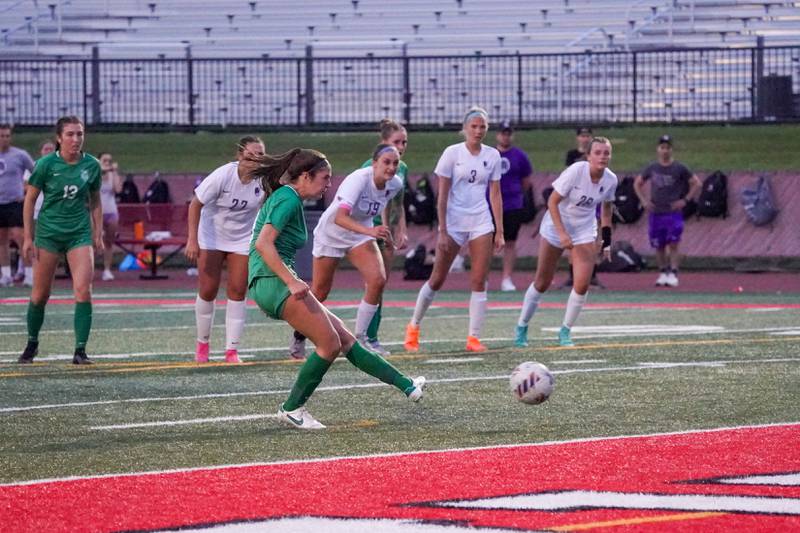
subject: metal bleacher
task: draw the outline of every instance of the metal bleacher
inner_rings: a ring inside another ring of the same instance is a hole
[[[249,124],[366,123],[385,115],[404,116],[417,123],[444,124],[459,116],[465,107],[479,101],[496,113],[536,122],[687,120],[735,120],[754,115],[753,57],[743,49],[765,42],[770,46],[800,46],[800,8],[796,2],[728,0],[545,0],[524,3],[517,0],[409,0],[399,3],[382,0],[304,0],[294,3],[260,0],[50,0],[0,0],[0,62],[0,109],[26,123],[49,110],[76,110],[100,123]],[[773,67],[768,54],[762,66],[766,74],[792,75],[796,87],[800,79],[797,49]],[[102,96],[102,107],[77,80],[62,91],[46,90],[51,81],[82,78]],[[187,97],[187,58],[192,58],[191,97]],[[102,60],[102,69],[87,72],[86,60]],[[303,100],[314,91],[313,118]],[[313,57],[313,75],[302,72]],[[632,57],[637,55],[635,76],[631,73]]]

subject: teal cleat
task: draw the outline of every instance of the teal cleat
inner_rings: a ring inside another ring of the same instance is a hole
[[[523,326],[517,325],[515,328],[515,338],[514,342],[515,346],[520,347],[529,347],[528,336],[528,325]]]
[[[562,326],[559,332],[558,338],[560,346],[565,347],[574,347],[575,345],[571,338],[571,329],[565,326]]]

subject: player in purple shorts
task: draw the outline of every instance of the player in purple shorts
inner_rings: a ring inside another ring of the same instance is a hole
[[[680,259],[678,249],[684,225],[682,211],[689,199],[694,198],[702,186],[699,178],[684,165],[673,158],[673,142],[670,135],[662,135],[659,139],[657,147],[657,161],[650,163],[636,179],[634,185],[638,197],[649,214],[649,238],[651,246],[656,250],[656,259],[660,272],[655,286],[677,287],[679,282],[677,276]],[[648,180],[650,184],[649,197],[645,191],[645,184]]]

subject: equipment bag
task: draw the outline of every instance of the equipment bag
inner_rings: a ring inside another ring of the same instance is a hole
[[[172,203],[169,187],[166,181],[160,178],[160,175],[157,173],[154,180],[148,188],[144,196],[144,203]]]
[[[628,241],[620,240],[613,243],[611,249],[611,257],[610,262],[604,259],[598,266],[597,270],[601,272],[637,272],[643,269],[646,265],[644,260]]]
[[[405,195],[405,202],[406,216],[408,221],[416,224],[425,225],[432,225],[436,218],[436,202],[430,182],[426,174],[416,182],[416,186],[412,191],[409,184],[409,193]]]
[[[430,276],[434,265],[426,264],[427,250],[423,244],[419,244],[416,248],[406,254],[404,265],[404,280],[427,280]]]
[[[532,186],[526,190],[523,191],[523,204],[521,212],[520,223],[525,224],[530,223],[535,219],[537,212],[537,208],[534,201],[534,192]]]
[[[120,193],[116,195],[116,201],[119,203],[140,203],[141,200],[138,188],[135,183],[132,174],[128,174],[122,185]]]
[[[726,218],[728,215],[728,179],[726,175],[720,171],[716,171],[705,178],[697,204],[698,204],[697,212],[698,216],[707,217],[719,217]]]
[[[744,188],[741,192],[741,202],[744,208],[748,218],[754,225],[759,226],[769,224],[778,215],[778,210],[775,206],[769,182],[765,176],[760,176],[751,188]]]
[[[641,217],[644,210],[634,188],[634,178],[630,176],[625,176],[619,183],[616,190],[616,194],[614,202],[615,210],[614,208],[613,221],[616,223],[631,224],[636,222]]]

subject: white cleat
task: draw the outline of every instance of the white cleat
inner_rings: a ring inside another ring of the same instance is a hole
[[[504,278],[501,283],[501,291],[504,292],[512,292],[517,290],[517,289],[513,282],[510,278]]]
[[[3,276],[1,277],[0,278],[0,287],[8,287],[13,286],[13,279],[9,276]]]
[[[407,397],[414,402],[419,402],[423,397],[424,393],[424,389],[426,382],[426,378],[422,376],[412,379],[413,387],[410,392],[407,393]]]
[[[390,351],[381,345],[381,343],[377,339],[374,341],[368,341],[368,347],[373,351],[384,357],[391,355]]]
[[[327,427],[315,419],[307,410],[305,406],[302,406],[292,411],[285,411],[281,405],[278,412],[279,419],[284,421],[296,428],[305,430],[324,429]]]
[[[104,270],[102,274],[102,281],[113,281],[115,278],[113,274],[110,270]]]
[[[677,276],[674,272],[670,272],[667,276],[666,281],[666,285],[670,287],[675,288],[679,286],[679,281]]]
[[[669,275],[667,272],[661,272],[658,277],[655,283],[656,286],[662,287],[667,285],[667,282]]]

